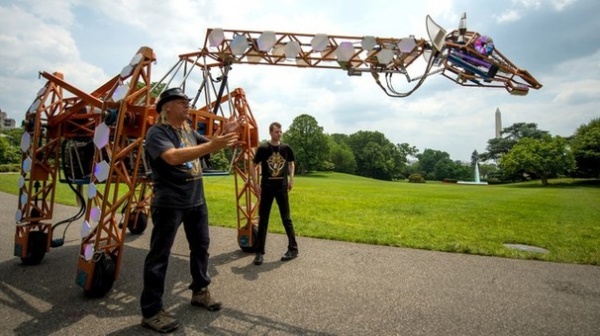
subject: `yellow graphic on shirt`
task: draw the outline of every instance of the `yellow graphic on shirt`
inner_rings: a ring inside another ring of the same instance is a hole
[[[198,157],[197,159],[190,161],[186,162],[185,164],[186,168],[191,172],[189,173],[193,176],[199,176],[201,172],[201,167],[200,160]],[[188,136],[184,135],[180,130],[178,133],[181,143],[181,147],[191,147],[193,146],[188,137]]]
[[[270,171],[270,175],[271,177],[275,177],[282,176],[283,174],[284,169],[286,161],[279,153],[273,153],[267,161],[268,166]]]

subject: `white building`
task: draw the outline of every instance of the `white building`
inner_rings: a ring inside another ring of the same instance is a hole
[[[0,130],[3,129],[9,129],[14,128],[16,127],[16,123],[14,119],[8,118],[8,116],[6,112],[3,112],[0,108]]]

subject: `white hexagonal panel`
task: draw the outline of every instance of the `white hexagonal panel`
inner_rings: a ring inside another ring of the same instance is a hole
[[[41,101],[40,99],[36,99],[31,106],[29,110],[30,113],[35,113],[39,107],[41,103]]]
[[[101,161],[101,162],[95,165],[94,168],[94,176],[98,182],[103,182],[107,179],[109,172],[110,168],[107,162],[105,161]]]
[[[24,173],[27,174],[30,172],[32,165],[32,159],[28,157],[24,160],[23,159],[22,168]]]
[[[100,221],[101,217],[101,210],[98,206],[94,207],[90,210],[90,217],[93,221],[97,223]]]
[[[296,41],[291,41],[286,44],[284,52],[286,57],[286,59],[295,59],[298,55],[301,49],[299,43]]]
[[[401,52],[404,53],[409,53],[413,50],[416,45],[416,42],[414,38],[405,38],[401,39],[398,43],[398,47]]]
[[[87,193],[88,199],[91,199],[95,197],[97,193],[97,189],[95,184],[94,183],[90,183],[88,186]]]
[[[316,34],[311,41],[311,45],[314,51],[317,52],[321,52],[325,50],[328,47],[329,43],[329,39],[328,35],[324,34]]]
[[[231,43],[231,50],[233,55],[239,56],[243,55],[246,50],[247,50],[249,45],[248,41],[245,36],[241,35],[236,35],[238,36],[235,36]]]
[[[392,60],[393,58],[393,54],[392,50],[388,49],[384,49],[377,53],[377,59],[379,63],[385,65],[389,64]]]
[[[19,189],[23,188],[25,181],[25,180],[24,176],[20,176],[20,178],[18,180],[18,185]]]
[[[31,143],[31,137],[29,133],[25,132],[24,132],[21,138],[21,144],[20,142],[21,151],[24,153],[28,151],[30,147]]]
[[[137,53],[132,59],[130,62],[130,65],[134,66],[138,64],[143,58],[143,55],[141,53]]]
[[[42,96],[45,92],[46,90],[46,86],[43,87],[38,91],[37,96],[38,97]]]
[[[20,204],[26,204],[28,200],[28,196],[27,193],[22,193],[20,199]]]
[[[84,108],[86,109],[86,113],[100,114],[101,113],[101,109],[93,106],[88,105]]]
[[[364,36],[361,42],[362,49],[369,51],[373,49],[376,45],[377,44],[376,40],[374,36]]]
[[[132,73],[134,68],[132,65],[128,64],[122,70],[120,74],[120,77],[123,79],[129,77]]]
[[[110,130],[108,126],[103,122],[95,129],[94,136],[94,143],[98,149],[101,149],[107,145],[109,140]]]
[[[354,48],[351,42],[342,42],[336,50],[336,54],[338,61],[342,62],[346,62],[349,61],[354,54],[355,52]]]
[[[112,96],[113,101],[118,102],[125,98],[129,90],[129,88],[127,84],[123,83],[121,83],[115,90]]]
[[[21,222],[22,218],[23,218],[22,213],[22,212],[19,208],[16,212],[15,217],[16,223]]]
[[[86,220],[84,220],[81,227],[80,232],[81,237],[84,238],[88,236],[91,230],[91,227],[88,221]]]
[[[276,36],[274,32],[270,31],[266,31],[261,34],[257,41],[258,47],[261,52],[268,52],[275,45],[276,41]]]
[[[219,46],[224,40],[224,34],[223,29],[219,28],[217,28],[212,30],[208,37],[210,47],[214,47]]]
[[[87,244],[84,249],[84,259],[87,261],[93,260],[92,259],[94,255],[94,248],[92,244]]]

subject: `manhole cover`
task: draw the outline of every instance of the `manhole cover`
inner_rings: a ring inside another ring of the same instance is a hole
[[[504,244],[505,247],[513,249],[527,252],[544,253],[544,254],[549,252],[549,251],[545,249],[540,247],[532,246],[521,244]]]

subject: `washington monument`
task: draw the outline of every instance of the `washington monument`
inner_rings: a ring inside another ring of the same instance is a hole
[[[501,138],[502,125],[501,118],[501,113],[499,109],[500,108],[497,108],[495,114],[495,136],[497,139]]]

